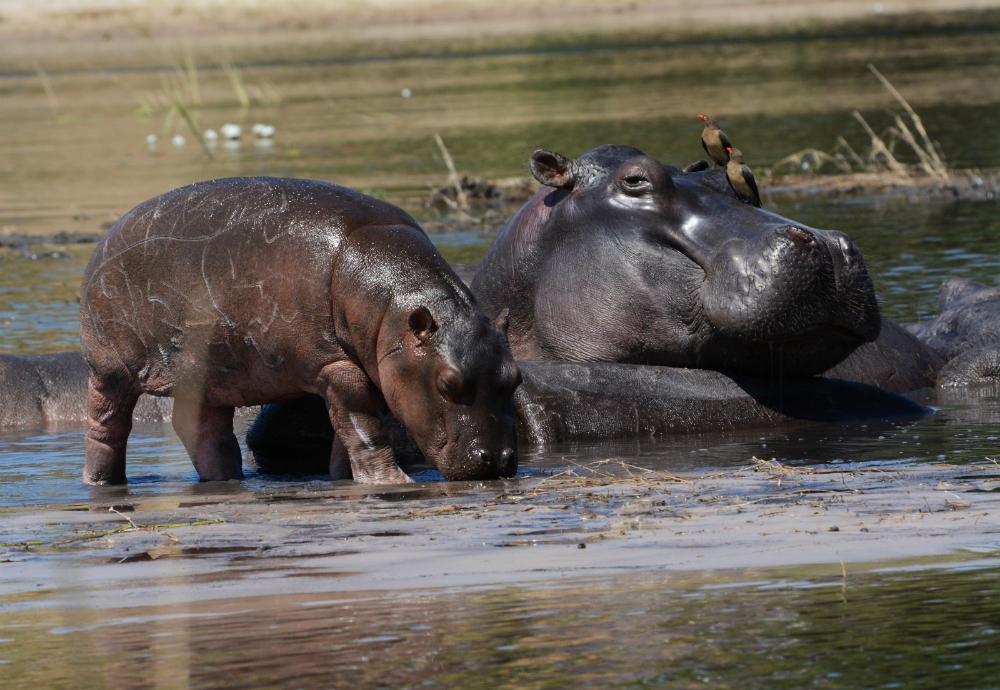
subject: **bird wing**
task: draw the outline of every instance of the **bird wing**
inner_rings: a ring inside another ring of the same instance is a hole
[[[719,138],[722,144],[724,150],[733,147],[727,135],[721,130],[718,131]]]
[[[759,206],[761,205],[759,192],[753,175],[748,166],[744,164],[742,172],[744,180],[752,192],[751,201],[756,203],[754,205]]]
[[[703,133],[701,141],[702,146],[708,156],[714,160],[714,158],[709,150],[708,146],[706,142]]]

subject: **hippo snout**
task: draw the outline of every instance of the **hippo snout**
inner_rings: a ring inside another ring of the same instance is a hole
[[[448,481],[483,480],[514,477],[516,473],[518,464],[516,449],[510,444],[504,444],[503,450],[492,450],[482,447],[475,447],[460,457],[450,459],[442,457],[436,459],[435,463],[442,474]]]
[[[518,464],[516,450],[510,447],[496,453],[483,449],[473,450],[470,454],[473,466],[481,468],[484,474],[481,478],[510,478],[515,476]]]

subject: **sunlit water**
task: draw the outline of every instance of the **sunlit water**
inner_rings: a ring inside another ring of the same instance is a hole
[[[178,120],[165,121],[166,107],[139,108],[143,94],[161,88],[156,72],[51,71],[61,111],[51,112],[33,74],[0,74],[0,224],[3,233],[99,232],[139,201],[192,181],[249,173],[317,178],[387,195],[424,222],[436,215],[420,206],[430,187],[444,183],[443,162],[430,136],[441,131],[460,170],[491,179],[526,174],[526,161],[534,147],[575,154],[607,142],[633,145],[675,166],[701,158],[697,112],[713,112],[758,170],[805,146],[831,150],[839,134],[863,148],[862,136],[849,111],[859,108],[880,132],[891,121],[883,109],[893,105],[864,67],[873,59],[919,109],[930,132],[956,166],[1000,166],[1000,43],[995,30],[814,40],[621,46],[382,62],[262,64],[244,67],[244,79],[252,86],[268,81],[284,99],[238,109],[227,78],[216,68],[200,74],[204,106],[192,110],[202,128],[271,121],[278,129],[273,144],[216,148],[209,162]],[[352,602],[258,602],[238,612],[153,610],[129,623],[129,612],[0,612],[0,685],[5,687],[999,687],[1000,569],[986,568],[852,574],[845,594],[841,578],[748,573],[741,579],[707,574],[701,581],[632,576],[577,585],[352,597]],[[918,420],[813,426],[521,449],[522,475],[565,468],[567,460],[586,461],[610,456],[655,469],[677,470],[737,465],[762,456],[790,463],[972,463],[1000,454],[1000,391],[933,391],[919,398],[938,413]],[[885,199],[771,201],[767,208],[815,227],[847,231],[861,248],[877,284],[883,312],[901,322],[934,314],[940,282],[953,275],[1000,286],[1000,206],[996,202],[912,203]],[[0,508],[190,494],[199,492],[195,471],[169,425],[144,425],[132,432],[127,487],[86,488],[80,482],[84,450],[81,426],[0,431]],[[92,245],[0,254],[0,353],[40,353],[78,348],[78,282]],[[449,261],[476,261],[492,238],[473,227],[432,236]],[[226,490],[237,492],[328,483],[321,477],[294,479],[250,475]],[[185,147],[172,147],[168,137],[177,132],[189,135]],[[153,150],[143,143],[147,134],[161,135]]]
[[[227,606],[220,602],[103,611],[78,609],[0,613],[0,676],[6,687],[389,688],[685,688],[704,687],[765,690],[803,688],[913,688],[988,689],[1000,686],[1000,625],[994,612],[1000,592],[1000,566],[988,561],[943,570],[849,571],[846,580],[833,567],[718,573],[620,575],[614,578],[455,590],[258,597]]]

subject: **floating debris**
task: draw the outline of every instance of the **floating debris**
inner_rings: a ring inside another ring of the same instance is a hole
[[[172,144],[176,147],[181,147],[185,145],[186,141],[185,136],[178,134],[172,138]]]
[[[158,140],[158,136],[155,134],[150,134],[145,138],[146,143],[150,148],[154,147]]]
[[[412,91],[408,88],[404,88],[401,92],[401,96],[404,98],[410,98],[412,95]]]
[[[223,137],[229,140],[236,140],[242,135],[242,128],[237,124],[227,123],[220,128],[220,132]]]
[[[217,142],[219,136],[217,132],[213,129],[209,129],[204,132],[203,137],[206,142]]]

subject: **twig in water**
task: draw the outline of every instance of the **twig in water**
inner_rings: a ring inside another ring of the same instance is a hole
[[[185,107],[180,103],[175,94],[174,105],[178,112],[188,125],[191,132],[198,140],[204,152],[209,160],[214,160],[214,156],[207,145],[202,134],[194,123],[192,118]]]
[[[923,126],[920,118],[908,103],[886,78],[875,68],[873,64],[869,63],[868,68],[880,81],[883,85],[905,109],[925,144],[925,152],[933,162],[933,166],[939,174],[948,180],[947,168],[930,139]],[[920,148],[914,145],[915,150]]]
[[[846,595],[847,587],[847,575],[845,566],[842,558],[838,552],[836,552],[841,566],[843,579],[842,582],[842,603],[847,603]]]
[[[442,154],[449,171],[449,181],[455,188],[459,206],[462,211],[467,211],[469,208],[468,200],[462,188],[461,181],[458,175],[452,159],[444,143],[439,134],[435,133],[434,139]]]
[[[222,61],[221,65],[230,80],[242,108],[247,109],[250,104],[250,100],[244,85],[240,72],[234,68],[228,59]]]
[[[36,60],[32,62],[41,81],[49,103],[50,108],[54,112],[56,112],[58,108],[58,102],[54,90],[46,73],[38,61]]]
[[[875,133],[857,110],[852,112],[853,117],[859,122],[871,138],[872,153],[870,157],[874,160],[880,153],[890,170],[908,178],[909,176],[904,166],[898,162],[891,152],[886,146],[883,140]]]

